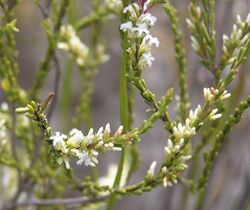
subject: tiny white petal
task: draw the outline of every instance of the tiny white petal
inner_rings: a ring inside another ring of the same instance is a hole
[[[148,175],[153,177],[155,172],[155,170],[157,163],[156,161],[153,161],[150,166],[147,172],[147,176]]]

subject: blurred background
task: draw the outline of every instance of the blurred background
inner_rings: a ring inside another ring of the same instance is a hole
[[[240,210],[250,198],[250,113],[248,109],[241,122],[233,130],[217,159],[212,174],[206,196],[205,202],[202,209],[207,210]],[[101,39],[105,42],[107,53],[110,57],[109,61],[101,65],[95,80],[95,84],[91,108],[91,113],[95,130],[109,122],[113,131],[120,125],[119,112],[119,78],[121,62],[121,41],[119,31],[119,18],[113,17],[104,23]],[[42,25],[42,16],[40,11],[33,1],[27,0],[22,0],[16,10],[17,25],[20,31],[15,35],[19,52],[20,75],[19,82],[24,89],[29,89],[39,67],[39,62],[44,56],[47,45],[46,37]],[[157,59],[153,64],[152,68],[145,70],[143,76],[148,83],[150,89],[160,98],[169,87],[175,87],[175,94],[178,93],[177,81],[178,77],[178,68],[175,61],[173,39],[168,18],[160,6],[156,6],[152,11],[153,15],[157,16],[158,22],[152,29],[152,34],[158,37],[160,41],[160,49],[153,50],[152,54]],[[203,87],[210,87],[214,76],[202,67],[197,56],[191,48],[190,37],[185,20],[188,16],[188,5],[190,1],[180,0],[171,2],[178,10],[186,50],[187,62],[188,89],[192,103],[191,109],[202,103]],[[127,196],[117,202],[115,209],[124,210],[128,209],[135,210],[139,209],[150,210],[170,210],[183,209],[183,185],[179,184],[165,189],[161,186],[154,190],[141,196]],[[155,160],[160,163],[163,158],[163,149],[166,144],[167,135],[164,131],[161,122],[157,122],[148,135],[142,136],[143,140],[139,144],[141,155],[141,165],[129,183],[138,182],[145,174],[151,162]],[[244,19],[250,11],[250,0],[221,0],[216,2],[216,31],[219,60],[222,34],[229,35],[238,13]],[[250,93],[250,59],[241,66],[238,76],[229,88],[229,90],[236,87],[238,91],[238,97],[235,103],[238,104],[240,100]],[[57,103],[50,124],[57,130],[62,130],[62,125],[67,132],[72,128],[71,119],[62,121],[60,114],[60,97],[64,94],[61,81]],[[79,101],[81,92],[79,76],[75,65],[73,70],[72,95],[70,103],[69,117]],[[135,108],[135,127],[149,116],[144,112],[147,108],[140,96],[136,93]],[[119,155],[111,152],[100,158],[100,175],[106,175],[109,163],[118,163]],[[82,17],[91,13],[91,0],[77,0],[77,16]],[[40,98],[44,99],[53,88],[53,82],[55,78],[54,72],[52,69]],[[65,76],[64,69],[66,55],[60,52],[60,64],[62,68],[61,76],[62,82]],[[88,45],[91,34],[87,28],[81,35],[81,39]],[[85,166],[77,168],[79,177],[83,177],[90,172]],[[190,194],[190,201],[188,205],[192,206],[195,196]],[[174,118],[174,102],[171,114]],[[86,127],[83,123],[82,130],[87,132]],[[202,169],[202,161],[199,169]]]

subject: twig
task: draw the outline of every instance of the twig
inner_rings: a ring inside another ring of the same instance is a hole
[[[48,113],[47,117],[49,121],[51,117],[55,106],[56,104],[58,94],[59,90],[60,81],[61,75],[61,69],[58,56],[56,52],[53,57],[53,59],[55,67],[55,76],[54,91],[53,89],[54,95],[52,96],[54,96],[49,109]]]
[[[42,206],[61,205],[74,205],[81,204],[81,206],[84,206],[90,203],[104,201],[107,197],[107,195],[104,196],[92,197],[93,198],[85,197],[67,198],[46,199],[32,199],[25,201],[16,203],[16,204],[8,206],[4,209],[12,209],[17,207],[38,206]]]
[[[38,71],[36,79],[34,84],[33,85],[31,93],[31,98],[36,99],[39,92],[43,86],[45,81],[46,77],[50,70],[50,64],[52,60],[55,62],[56,50],[56,44],[53,42],[51,42],[50,37],[48,37],[49,45],[47,49],[45,57],[43,61],[41,62],[39,71]],[[65,15],[69,0],[65,0],[61,3],[59,11],[57,15],[57,19],[54,24],[53,29],[50,29],[56,34],[58,33],[63,19]],[[54,41],[57,42],[56,37],[53,37]],[[49,2],[46,6],[50,6]]]
[[[42,14],[44,19],[47,19],[49,15],[50,5],[51,4],[47,3],[46,7],[41,4],[41,2],[37,2],[37,4]],[[50,2],[49,0],[48,2]]]

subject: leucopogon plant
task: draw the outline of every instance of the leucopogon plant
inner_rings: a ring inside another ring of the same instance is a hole
[[[44,57],[41,61],[37,75],[30,90],[23,90],[18,81],[19,66],[15,38],[15,33],[22,29],[17,29],[14,17],[14,9],[21,1],[0,0],[1,13],[0,48],[0,71],[1,87],[6,100],[0,107],[0,187],[0,206],[4,209],[13,209],[34,207],[34,209],[54,209],[54,205],[62,210],[72,207],[83,209],[101,209],[105,203],[108,210],[114,209],[115,200],[127,195],[139,195],[152,190],[160,185],[167,188],[177,184],[185,184],[189,191],[197,194],[197,201],[194,208],[200,209],[214,162],[226,137],[240,120],[244,111],[250,106],[249,96],[236,107],[233,113],[228,112],[225,101],[232,95],[227,89],[239,72],[240,66],[249,54],[250,42],[250,14],[245,18],[237,16],[231,35],[222,35],[222,56],[217,62],[215,23],[215,0],[193,0],[189,5],[189,16],[186,21],[191,34],[191,44],[204,67],[214,75],[214,81],[210,86],[203,89],[203,104],[197,105],[194,110],[190,109],[190,102],[187,85],[186,52],[183,42],[176,9],[167,0],[107,0],[103,1],[93,0],[93,11],[79,20],[74,15],[75,1],[65,0],[42,1],[34,0],[44,18],[43,25],[47,37],[48,47]],[[98,129],[91,128],[91,102],[94,86],[94,80],[100,65],[108,61],[109,57],[106,53],[103,37],[100,36],[104,23],[112,17],[121,19],[120,29],[122,41],[122,59],[120,85],[120,111],[121,125],[111,125],[117,127],[113,133],[109,123]],[[176,61],[178,65],[178,79],[179,89],[176,119],[171,119],[169,108],[174,96],[174,88],[169,88],[163,97],[159,100],[143,78],[143,71],[152,66],[155,59],[151,52],[151,47],[159,48],[160,40],[151,34],[150,29],[156,24],[157,18],[151,14],[152,7],[162,7],[169,19],[174,39]],[[77,65],[81,79],[82,91],[79,103],[76,107],[71,129],[67,132],[55,131],[49,123],[53,113],[59,90],[60,76],[62,65],[57,51],[65,52],[67,61],[66,76],[63,82],[63,113],[66,120],[69,109],[69,101],[71,92],[67,90],[71,84],[69,79],[72,74],[73,64]],[[144,143],[142,135],[149,131],[157,120],[161,121],[168,136],[165,148],[158,148],[164,158],[161,164],[153,160],[148,170],[138,183],[129,184],[129,179],[137,169],[139,162],[139,146]],[[118,167],[107,177],[87,176],[83,181],[76,177],[70,160],[75,160],[79,168],[91,167],[96,168],[104,153],[117,152],[121,155]],[[134,105],[134,95],[137,90],[149,108],[149,117],[137,127],[133,127]],[[203,151],[204,165],[200,172],[200,178],[196,179],[182,175],[191,163],[196,161]],[[53,69],[55,73],[54,90],[41,102],[39,98],[49,73]],[[89,46],[80,39],[79,32],[91,26],[92,33]],[[80,193],[80,197],[65,197],[65,192],[69,190]],[[204,137],[196,146],[192,140],[200,132]],[[84,121],[89,131],[79,129]]]

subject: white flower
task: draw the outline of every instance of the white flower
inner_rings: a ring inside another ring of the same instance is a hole
[[[232,95],[226,91],[228,90],[225,90],[220,97],[222,100],[223,100],[228,98]]]
[[[223,34],[222,39],[223,37],[223,41],[225,44],[228,40],[229,39],[227,35]]]
[[[175,145],[173,150],[174,150],[175,153],[178,153],[180,150],[180,145]]]
[[[111,132],[110,125],[108,122],[105,127],[104,132],[103,134],[107,136],[108,138]]]
[[[141,68],[151,67],[153,62],[154,60],[155,62],[155,59],[150,52],[146,52],[148,53],[144,53],[141,58],[138,64]]]
[[[66,169],[70,169],[70,165],[68,160],[65,159],[64,162]]]
[[[122,125],[120,126],[119,127],[116,132],[115,131],[114,137],[117,137],[121,135],[123,130],[123,126]]]
[[[191,137],[195,135],[196,134],[195,127],[192,127],[192,125],[189,118],[188,117],[185,121],[185,126],[186,132],[185,130],[185,134],[184,138],[186,136],[190,138]]]
[[[181,138],[178,144],[179,144],[179,145],[181,148],[184,144],[184,138]]]
[[[65,51],[69,53],[75,58],[78,65],[83,67],[88,59],[89,49],[85,44],[81,42],[80,38],[76,35],[76,31],[74,29],[71,25],[66,25],[68,26],[61,26],[60,33],[60,37],[62,40],[57,45],[58,48]]]
[[[77,55],[77,58],[83,60],[83,61],[87,59],[87,57],[89,50],[87,46],[81,42],[81,40],[76,36],[69,38],[69,43],[68,43],[71,49],[73,54]]]
[[[66,143],[67,143],[67,145],[75,147],[79,146],[82,141],[83,141],[84,137],[83,133],[79,130],[75,128],[70,131],[70,136]]]
[[[192,110],[189,111],[189,118],[192,125],[197,119],[198,119],[201,112],[201,107],[199,104],[196,109],[194,111]]]
[[[154,45],[158,48],[160,43],[158,39],[157,38],[152,36],[152,35],[149,34],[147,35],[143,38],[143,40],[141,44],[141,48],[143,48],[145,50],[150,50],[152,45]]]
[[[149,34],[149,30],[148,29],[145,25],[141,24],[136,27],[133,27],[133,31],[135,32],[138,37],[145,36],[143,35]]]
[[[91,128],[88,133],[87,136],[84,137],[84,142],[88,145],[92,143],[94,136],[93,134],[94,132],[93,128]]]
[[[153,177],[155,172],[155,170],[157,163],[156,161],[153,161],[150,166],[147,172],[147,175],[151,177]]]
[[[68,153],[68,150],[66,146],[65,141],[64,141],[67,137],[66,135],[59,133],[61,132],[56,132],[54,136],[53,134],[50,138],[50,140],[52,140],[53,147],[57,150],[62,151],[64,153]]]
[[[210,112],[209,116],[211,120],[215,120],[221,118],[222,116],[222,114],[216,112],[219,110],[216,108],[217,109],[213,109],[211,113]]]
[[[136,24],[139,25],[143,24],[144,25],[147,27],[152,27],[155,23],[157,20],[157,18],[149,13],[145,13],[147,14],[142,14],[138,19]]]
[[[184,163],[180,165],[182,166],[181,167],[184,169],[188,168],[188,165]]]
[[[190,19],[189,20],[187,17],[186,22],[189,28],[193,28],[194,24],[192,23]]]
[[[171,187],[173,185],[171,181],[169,181],[166,175],[163,179],[163,186],[165,187],[170,186]]]
[[[94,167],[95,165],[95,164],[92,159],[86,151],[83,151],[77,150],[76,155],[79,160],[77,162],[78,165],[80,165],[84,163],[86,167],[87,166],[91,166]]]
[[[195,127],[191,127],[190,124],[190,123],[189,119],[186,119],[186,121],[185,125],[183,125],[180,123],[178,123],[178,125],[173,127],[174,134],[176,139],[179,140],[177,139],[186,138],[184,137],[190,138],[196,134]]]
[[[120,25],[120,30],[124,31],[122,32],[133,31],[133,25],[131,21],[129,21]]]
[[[167,144],[168,145],[164,148],[166,155],[170,155],[173,151],[173,147],[174,149],[173,144],[173,143],[171,139],[168,139]]]
[[[162,173],[166,174],[168,171],[167,167],[165,165],[164,168],[163,166],[161,170],[162,172]]]
[[[102,139],[103,135],[103,127],[99,128],[99,129],[95,136],[98,140]]]
[[[171,139],[168,139],[168,146],[167,146],[171,151],[173,148],[173,144]]]
[[[218,89],[214,89],[213,87],[209,88],[204,88],[203,91],[205,100],[211,102],[215,99],[215,96],[219,94],[219,90]]]
[[[64,50],[65,51],[69,51],[70,49],[70,47],[68,43],[63,42],[59,42],[57,45],[58,49]]]
[[[138,14],[140,9],[138,4],[136,3],[134,3],[129,5],[123,9],[123,13],[126,14],[127,12],[127,14],[129,13],[131,17],[131,18],[136,19],[137,17],[137,12]]]

